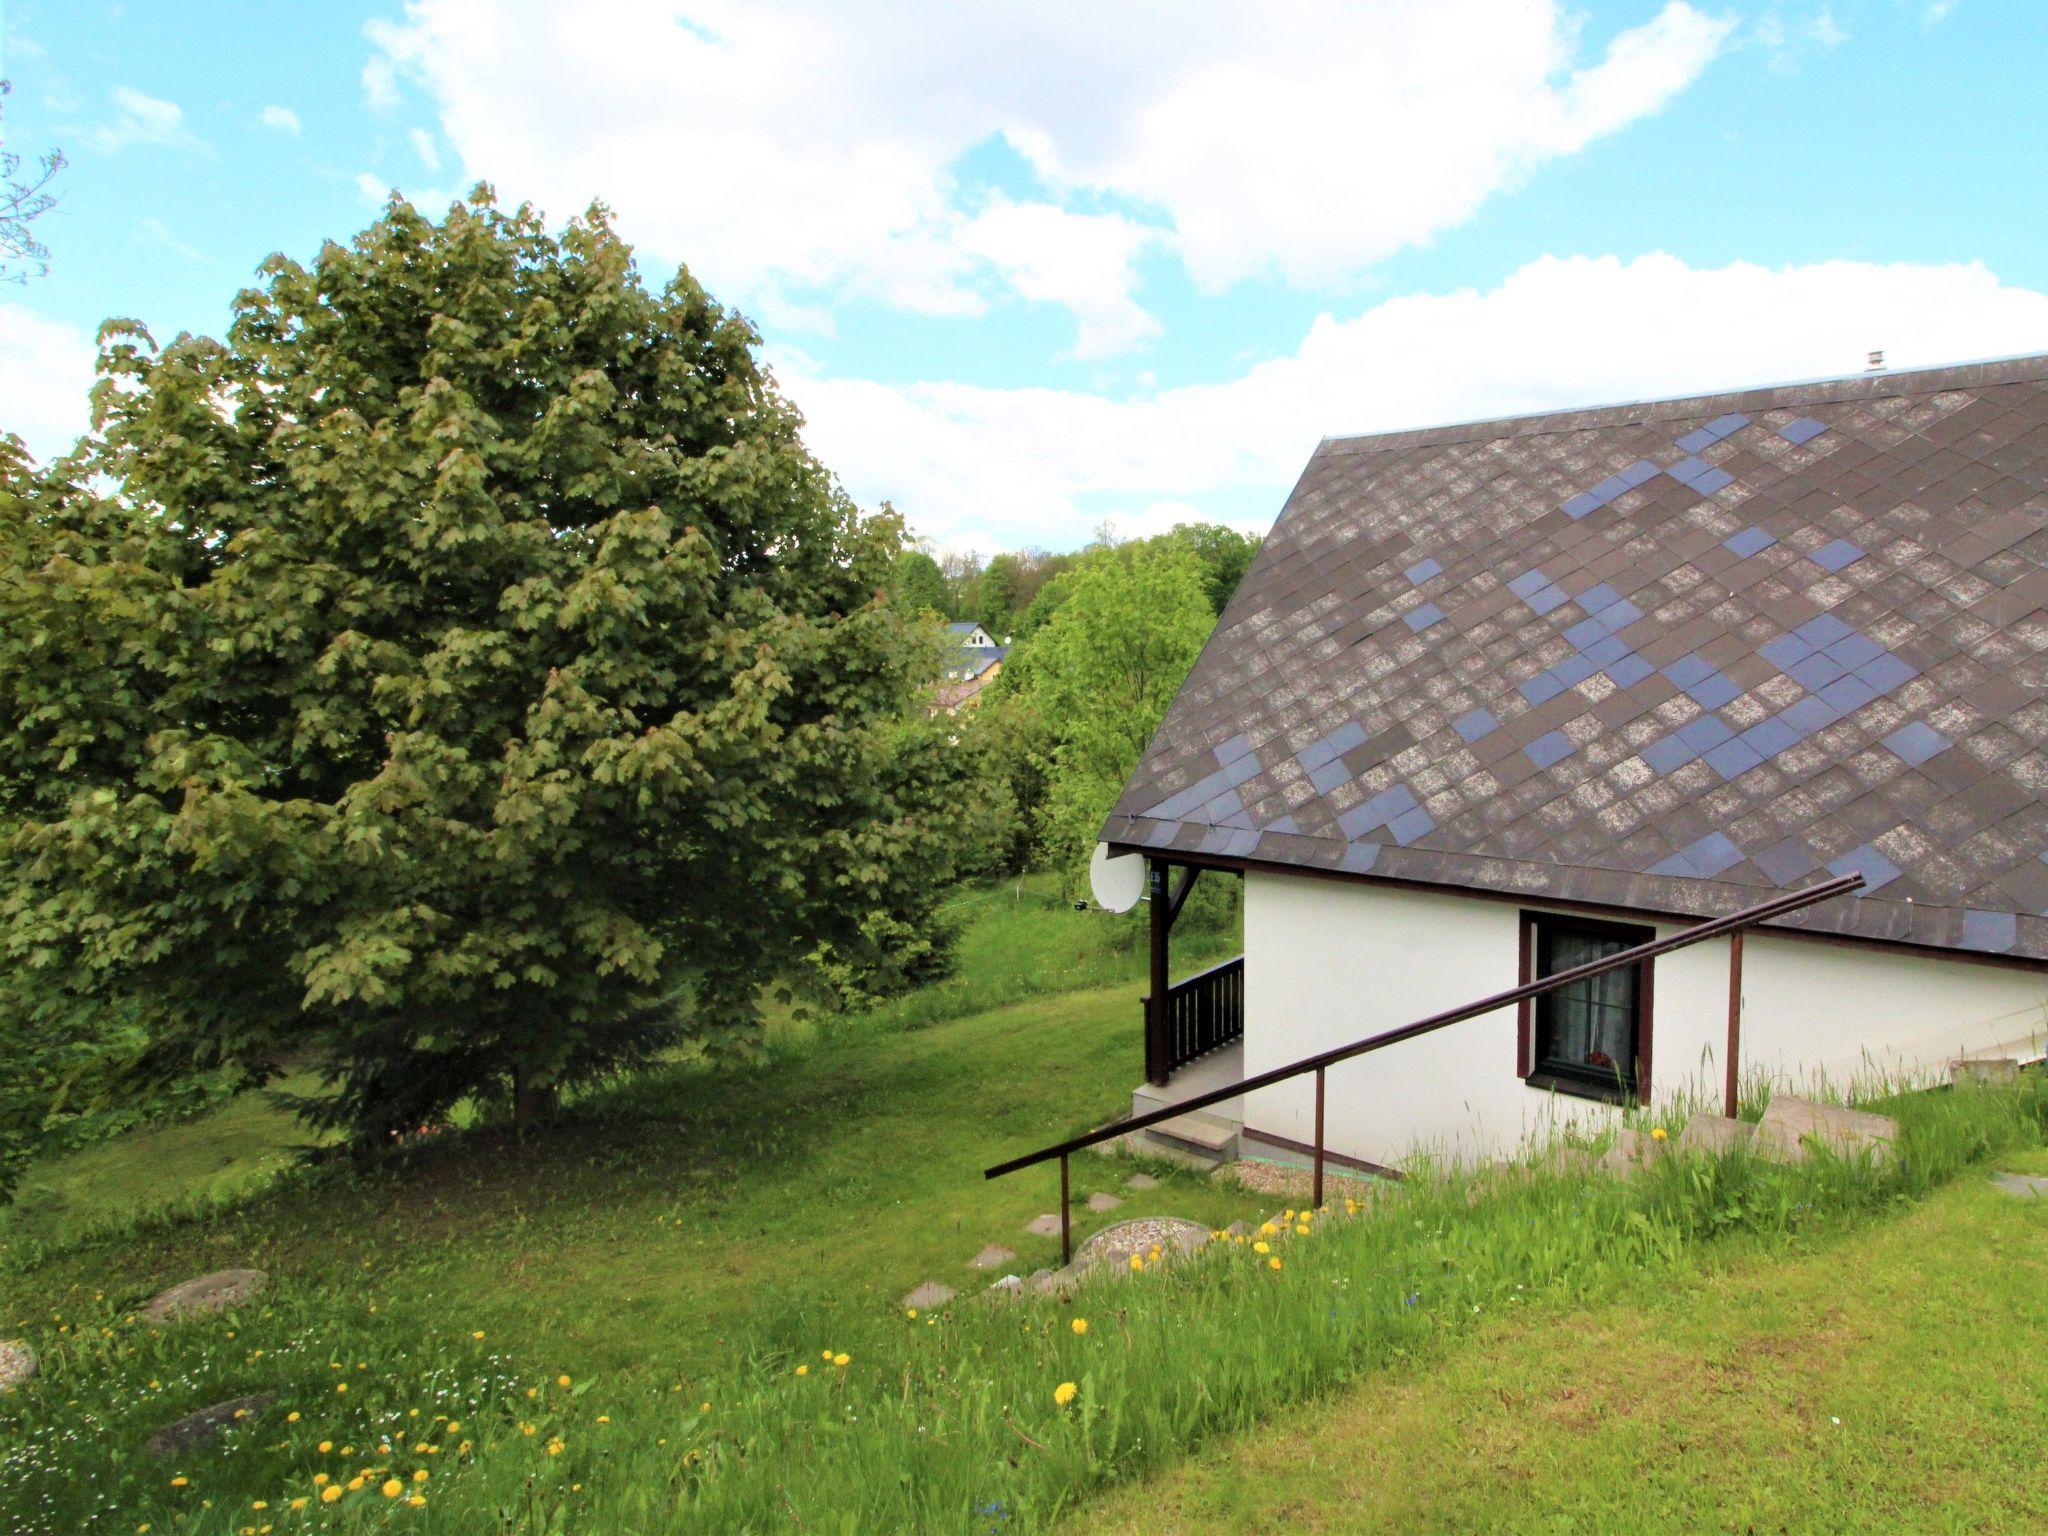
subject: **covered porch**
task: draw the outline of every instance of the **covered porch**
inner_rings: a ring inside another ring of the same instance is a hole
[[[1149,917],[1150,986],[1143,1005],[1145,1079],[1133,1090],[1132,1115],[1144,1115],[1234,1085],[1243,1078],[1244,958],[1241,954],[1176,980],[1171,979],[1171,932],[1202,869],[1190,864],[1176,867],[1164,859],[1146,858],[1146,895]],[[1243,1099],[1229,1097],[1138,1133],[1150,1148],[1190,1161],[1212,1165],[1238,1156],[1243,1122]]]

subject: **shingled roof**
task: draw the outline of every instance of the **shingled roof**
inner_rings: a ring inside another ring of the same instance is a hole
[[[1785,920],[1786,925],[1896,942],[2048,960],[2048,356],[1329,441],[1319,447],[1105,826],[1118,846],[1683,915],[1718,915],[1829,872],[1861,871],[1866,891]]]

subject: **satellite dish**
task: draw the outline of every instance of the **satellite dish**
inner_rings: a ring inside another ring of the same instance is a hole
[[[1107,844],[1098,843],[1091,859],[1090,870],[1091,889],[1098,904],[1107,911],[1118,913],[1128,912],[1136,906],[1144,892],[1145,878],[1144,858],[1133,854],[1112,855]]]

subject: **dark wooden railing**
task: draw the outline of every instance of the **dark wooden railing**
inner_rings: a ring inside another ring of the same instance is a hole
[[[1173,984],[1167,991],[1165,1027],[1167,1048],[1166,1070],[1169,1074],[1208,1052],[1242,1037],[1244,1025],[1243,955],[1238,956]],[[1152,1000],[1148,994],[1143,1000],[1148,1019]]]
[[[1310,1072],[1315,1076],[1312,1208],[1322,1206],[1324,1151],[1325,1073],[1330,1066],[1532,999],[1605,973],[1631,966],[1722,935],[1737,935],[1751,927],[1861,888],[1864,877],[1851,873],[1808,887],[1566,970],[1188,1098],[1153,1111],[1119,1120],[1096,1130],[988,1168],[983,1176],[990,1180],[1056,1158],[1061,1170],[1061,1219],[1063,1262],[1071,1263],[1068,1160],[1071,1153]]]

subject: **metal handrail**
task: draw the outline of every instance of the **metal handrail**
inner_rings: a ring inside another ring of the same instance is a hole
[[[986,1169],[983,1177],[991,1180],[1058,1157],[1061,1163],[1063,1259],[1072,1262],[1068,1238],[1067,1159],[1071,1153],[1181,1116],[1214,1103],[1235,1098],[1312,1071],[1317,1079],[1313,1207],[1322,1204],[1324,1074],[1330,1066],[1548,993],[1607,972],[1628,967],[1721,935],[1734,933],[1860,888],[1865,880],[1853,872],[1767,901],[1555,974],[1292,1063],[1146,1113],[1137,1115]]]

